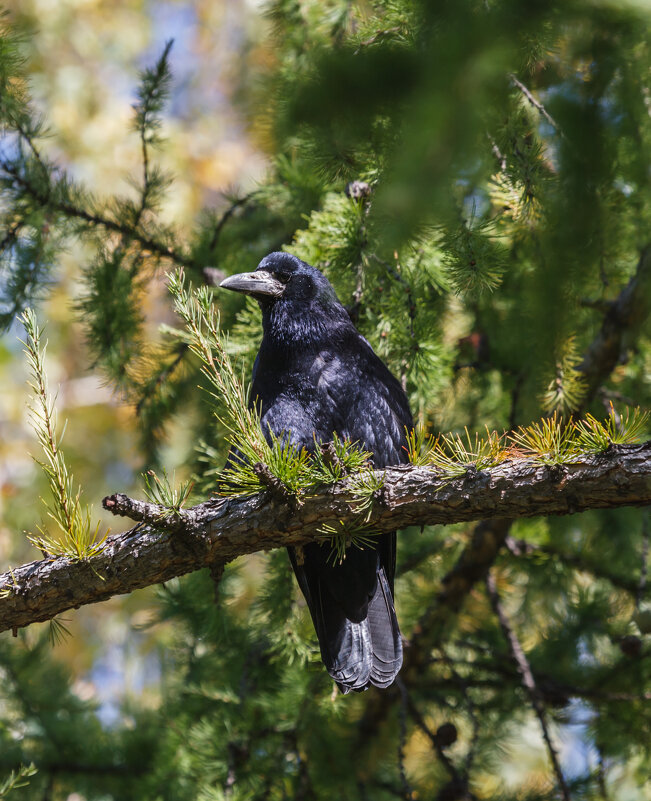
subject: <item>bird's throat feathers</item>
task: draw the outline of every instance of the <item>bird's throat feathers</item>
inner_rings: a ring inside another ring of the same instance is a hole
[[[316,298],[308,303],[277,302],[263,308],[262,320],[263,324],[263,337],[262,348],[292,350],[297,347],[303,350],[322,345],[332,346],[336,342],[351,335],[355,330],[345,309],[337,302],[325,305]]]

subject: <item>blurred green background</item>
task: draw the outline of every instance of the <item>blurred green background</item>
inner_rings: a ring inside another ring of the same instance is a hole
[[[163,272],[182,263],[196,284],[209,266],[227,273],[251,269],[270,250],[285,248],[325,270],[361,331],[404,383],[416,418],[431,432],[516,428],[553,412],[605,416],[611,405],[649,407],[651,398],[649,223],[649,3],[576,0],[566,2],[361,0],[246,2],[95,2],[91,0],[18,0],[4,4],[20,38],[33,105],[50,132],[37,140],[39,151],[96,196],[73,195],[79,205],[122,224],[139,198],[143,152],[133,121],[140,72],[155,64],[170,38],[172,85],[153,159],[174,181],[134,228],[175,252],[161,261],[136,238],[75,227],[53,206],[34,212],[40,237],[65,228],[44,282],[30,287],[49,343],[47,367],[61,422],[68,421],[63,445],[71,468],[104,525],[121,531],[121,522],[100,512],[101,497],[118,490],[142,497],[141,471],[166,466],[177,482],[196,473],[198,494],[210,494],[227,449],[199,387],[195,362],[176,358],[159,325],[179,325],[171,311]],[[473,774],[471,789],[451,776],[440,753],[395,690],[383,708],[377,693],[335,699],[318,658],[311,626],[282,552],[241,559],[227,568],[216,605],[213,587],[203,573],[63,615],[71,635],[49,649],[44,624],[0,641],[5,695],[0,698],[0,734],[6,769],[34,757],[41,771],[23,798],[201,799],[326,798],[558,799],[543,741],[480,581],[474,586],[407,689],[430,731],[452,720],[459,731],[451,762]],[[537,674],[573,799],[649,800],[651,717],[648,700],[651,643],[635,617],[649,597],[643,581],[650,528],[642,509],[517,521],[510,533],[532,547],[524,558],[504,548],[494,560],[499,589]],[[0,569],[41,557],[23,535],[44,521],[45,482],[30,456],[38,447],[27,417],[27,373],[16,323],[0,341]],[[473,540],[473,525],[401,532],[396,602],[404,635],[415,640],[422,624],[436,632],[440,585]],[[259,314],[239,297],[216,295],[235,352],[249,371],[260,336]],[[637,275],[635,314],[619,323],[614,358],[585,361],[614,303]],[[124,294],[78,308],[99,274],[112,279]],[[134,329],[103,340],[113,310],[134,304]],[[88,747],[88,771],[57,765]],[[356,200],[348,183],[360,180],[369,185]],[[200,438],[206,439],[207,462],[196,458]],[[627,636],[640,651],[625,654]]]

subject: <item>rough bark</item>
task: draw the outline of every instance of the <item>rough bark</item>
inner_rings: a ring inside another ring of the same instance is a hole
[[[49,619],[63,611],[176,577],[205,566],[214,567],[241,555],[282,546],[303,544],[323,536],[320,532],[324,525],[361,524],[349,479],[315,493],[301,505],[282,503],[265,493],[245,499],[212,500],[165,519],[163,508],[115,494],[105,499],[104,506],[117,514],[141,521],[136,527],[108,539],[101,553],[84,562],[63,557],[48,558],[19,567],[0,576],[0,632]],[[411,466],[387,468],[384,488],[368,513],[368,531],[390,531],[412,525],[448,524],[479,519],[499,519],[570,514],[588,509],[651,504],[651,441],[641,445],[612,447],[605,453],[569,465],[549,467],[526,459],[509,460],[486,472],[470,469],[464,478],[443,481],[429,468]],[[477,561],[466,564],[460,562],[441,594],[443,603],[454,606],[462,601],[476,571],[483,572],[480,548]]]

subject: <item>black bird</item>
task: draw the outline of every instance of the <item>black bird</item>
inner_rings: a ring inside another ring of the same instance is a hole
[[[372,452],[373,465],[380,467],[406,462],[405,430],[413,425],[405,391],[355,328],[329,281],[320,271],[288,253],[274,252],[265,257],[254,272],[234,275],[221,282],[221,287],[251,295],[258,301],[262,311],[263,336],[252,374],[252,399],[260,404],[263,431],[288,436],[295,445],[313,451],[316,442],[330,443],[335,433]],[[394,680],[402,664],[402,643],[393,601],[396,541],[395,532],[379,535],[373,548],[349,547],[341,564],[331,563],[329,548],[312,543],[304,547],[300,561],[294,548],[288,548],[292,566],[309,608],[319,641],[322,659],[328,671],[343,692],[360,691],[371,685],[387,688]]]

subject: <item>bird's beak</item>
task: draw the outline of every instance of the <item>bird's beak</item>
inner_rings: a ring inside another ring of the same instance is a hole
[[[268,297],[279,298],[283,293],[285,289],[285,284],[278,280],[269,272],[263,270],[259,270],[254,272],[235,274],[221,281],[220,287],[250,295],[254,297],[264,296]]]

